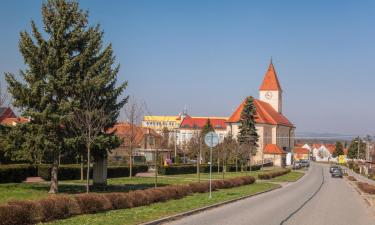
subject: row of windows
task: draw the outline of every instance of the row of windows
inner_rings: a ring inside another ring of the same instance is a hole
[[[176,122],[168,121],[146,121],[144,122],[146,126],[152,126],[156,127],[154,126],[165,127],[173,127],[177,125],[177,123]]]

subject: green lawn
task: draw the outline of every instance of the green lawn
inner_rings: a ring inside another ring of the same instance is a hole
[[[290,173],[277,177],[274,178],[268,181],[272,182],[292,182],[296,181],[301,178],[304,174],[302,171],[292,171]]]
[[[278,184],[266,183],[255,183],[255,184],[243,186],[235,188],[219,190],[212,193],[213,197],[212,199],[208,199],[208,193],[196,194],[177,200],[173,200],[161,203],[157,203],[147,206],[127,209],[108,211],[108,212],[90,215],[83,215],[49,223],[50,224],[91,224],[113,224],[136,224],[168,216],[217,203],[232,199],[250,195],[278,187]]]
[[[47,181],[46,183],[28,184],[23,183],[11,184],[0,184],[0,204],[11,200],[15,200],[36,199],[43,198],[48,196],[49,185]],[[92,190],[95,192],[125,192],[131,190],[145,189],[146,188],[154,187],[155,177],[135,177],[131,179],[125,177],[123,178],[114,178],[108,179],[108,186],[106,189],[96,190]],[[189,183],[198,181],[197,174],[183,174],[185,175],[180,175],[158,176],[158,186]],[[73,180],[75,181],[63,181],[59,182],[59,192],[65,194],[85,193],[85,181]],[[300,174],[296,172],[292,172],[293,174],[288,174],[270,181],[280,182],[285,180],[288,181],[293,181],[294,177]],[[225,179],[240,176],[245,176],[246,172],[226,172],[224,177]],[[213,179],[222,179],[222,174],[215,172],[211,175]],[[207,181],[209,174],[207,173],[201,173],[201,181]],[[255,171],[247,174],[257,178],[257,174],[265,171]]]

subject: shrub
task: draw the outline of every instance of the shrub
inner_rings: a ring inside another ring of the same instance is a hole
[[[8,205],[19,206],[22,212],[23,216],[24,216],[28,219],[30,224],[35,223],[42,220],[43,216],[40,206],[37,201],[29,201],[23,200],[25,201],[19,200],[16,200],[8,202]]]
[[[110,202],[114,209],[122,209],[129,208],[133,207],[133,205],[130,198],[127,193],[109,193],[104,195],[104,197],[108,199],[109,203]]]
[[[352,176],[348,176],[348,180],[353,181],[357,181],[357,179],[356,178]]]
[[[114,208],[109,200],[102,194],[98,194],[93,193],[89,194],[79,194],[74,197],[79,206],[81,213],[85,214],[89,214],[106,211],[109,210],[114,209]]]
[[[24,164],[16,164],[14,165],[4,165],[0,166],[0,183],[18,183],[24,181],[27,177],[32,176],[36,176],[37,172],[36,168],[30,165]]]
[[[69,217],[75,215],[81,214],[81,210],[80,210],[79,206],[75,200],[69,197],[65,196],[54,196],[39,200],[39,202],[41,210],[43,217],[42,221],[51,221],[57,219],[61,219]]]
[[[258,173],[258,178],[263,180],[268,179],[272,179],[272,178],[284,175],[290,172],[292,170],[288,169],[285,169],[277,171],[272,171],[259,174]]]
[[[58,170],[58,176],[59,180],[76,180],[80,179],[81,175],[81,169],[79,164],[73,164],[69,165],[61,165]],[[128,166],[111,166],[107,168],[107,177],[110,178],[125,177],[129,176],[130,172],[130,170]],[[51,178],[51,166],[49,165],[41,165],[39,166],[38,167],[38,176],[42,177],[45,180],[50,180]],[[148,166],[146,165],[135,165],[132,169],[132,174],[134,177],[137,173],[142,172],[147,172],[148,170]],[[84,169],[84,179],[86,179],[86,166]],[[93,174],[93,173],[91,167],[90,177],[91,179]]]
[[[7,204],[9,205],[0,205],[0,225],[18,225],[31,224],[30,218],[28,216],[26,212],[25,214],[25,209],[18,205],[11,205]]]
[[[88,214],[106,211],[114,209],[123,209],[147,205],[152,203],[182,198],[193,193],[203,193],[209,191],[209,182],[202,183],[193,183],[186,185],[173,185],[143,190],[131,191],[127,193],[111,193],[99,194],[95,193],[85,194],[77,194],[72,197],[64,196],[55,196],[40,200],[32,201],[12,201],[4,205],[0,205],[0,225],[31,224],[66,218],[74,215],[83,214]],[[254,183],[255,177],[237,177],[232,179],[222,180],[216,180],[212,181],[212,190],[223,188],[229,188]]]
[[[364,192],[368,194],[375,194],[375,185],[373,185],[366,183],[362,182],[358,182],[357,185],[359,188],[360,189]]]

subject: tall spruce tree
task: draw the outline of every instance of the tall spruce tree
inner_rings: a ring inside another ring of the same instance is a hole
[[[113,140],[113,136],[105,135],[105,129],[113,125],[119,114],[119,109],[125,104],[126,100],[117,101],[119,96],[126,87],[126,83],[121,84],[118,88],[115,87],[117,74],[119,67],[112,68],[114,60],[111,44],[102,51],[102,32],[99,26],[88,27],[88,13],[80,9],[78,2],[65,0],[49,0],[42,4],[42,15],[44,32],[47,36],[45,39],[32,20],[31,25],[32,30],[31,34],[25,31],[21,32],[19,45],[20,51],[27,66],[20,74],[24,81],[18,81],[13,74],[6,73],[9,90],[13,97],[15,106],[24,110],[24,115],[31,118],[30,123],[38,130],[34,134],[38,139],[42,139],[45,150],[52,154],[53,161],[52,165],[50,193],[58,193],[58,156],[65,151],[64,145],[67,138],[71,138],[80,135],[70,133],[72,114],[80,108],[87,111],[84,99],[91,97],[95,99],[95,104],[109,114],[110,118],[101,132],[102,136],[97,138],[99,143],[93,146],[105,146],[98,149],[102,150],[108,147],[107,143],[102,140]]]
[[[355,159],[365,159],[366,153],[366,143],[363,141],[358,137],[354,139],[353,139],[350,144],[348,150],[348,158]],[[358,146],[359,144],[359,148],[358,150]],[[359,156],[358,154],[359,152]]]
[[[240,116],[240,123],[239,128],[238,141],[242,148],[245,148],[249,150],[249,154],[250,171],[251,169],[251,163],[252,155],[256,154],[256,150],[258,146],[257,142],[258,142],[259,137],[256,130],[255,123],[255,119],[256,109],[254,104],[254,100],[252,96],[250,96],[246,98],[244,106]]]
[[[335,146],[335,150],[332,155],[334,157],[338,157],[339,155],[343,155],[344,153],[344,148],[342,143],[338,141],[337,141]]]

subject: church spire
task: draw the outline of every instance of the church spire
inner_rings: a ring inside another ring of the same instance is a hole
[[[276,72],[274,66],[273,67],[272,56],[270,62],[268,69],[266,73],[263,81],[259,89],[261,91],[282,91],[281,86],[278,80]]]

